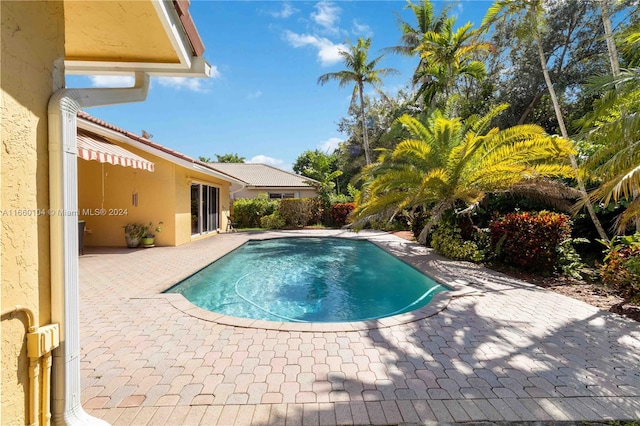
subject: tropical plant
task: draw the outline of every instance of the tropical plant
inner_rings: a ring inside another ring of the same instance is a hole
[[[599,19],[599,9],[594,2],[575,0],[567,0],[560,2],[546,2],[551,6],[545,9],[545,24],[540,33],[550,76],[565,118],[568,123],[590,111],[594,96],[582,90],[584,82],[593,75],[602,73],[608,66],[606,42],[602,23]],[[507,19],[492,27],[490,40],[495,53],[487,59],[487,76],[482,85],[492,84],[495,88],[491,93],[498,103],[510,103],[510,108],[496,121],[501,128],[533,122],[543,127],[549,133],[560,133],[541,67],[536,43],[524,30],[518,20]]]
[[[403,20],[398,14],[397,17],[401,32],[401,44],[385,49],[388,51],[406,56],[412,56],[416,55],[420,58],[412,78],[412,85],[420,87],[426,83],[424,80],[425,75],[422,71],[426,65],[422,56],[418,54],[419,48],[426,34],[432,32],[439,33],[442,25],[446,18],[447,8],[443,9],[440,16],[436,17],[434,13],[434,7],[430,0],[420,0],[417,4],[413,3],[409,0],[404,8],[411,10],[416,22],[415,27],[410,23]]]
[[[122,227],[126,237],[133,239],[139,239],[143,237],[146,233],[146,225],[139,224],[133,223],[129,223]]]
[[[431,246],[439,253],[448,258],[456,260],[464,260],[474,262],[482,262],[485,258],[488,244],[481,244],[477,241],[471,240],[466,240],[462,239],[461,230],[454,224],[447,220],[441,221],[431,238]],[[484,234],[478,234],[478,239],[482,241]]]
[[[323,85],[331,80],[335,80],[339,82],[339,86],[343,87],[353,83],[352,104],[359,100],[360,112],[360,117],[362,129],[362,142],[365,153],[366,165],[371,163],[370,157],[364,99],[364,85],[368,84],[378,89],[381,83],[381,77],[398,72],[392,68],[376,68],[384,55],[379,56],[372,60],[367,59],[371,43],[371,38],[365,39],[361,37],[354,46],[347,38],[348,50],[342,50],[339,52],[347,69],[340,71],[321,75],[318,79],[318,83]]]
[[[542,211],[535,213],[526,212],[518,213],[512,213],[492,222],[490,226],[491,245],[496,254],[496,259],[506,264],[527,270],[535,270],[545,273],[553,272],[555,268],[559,266],[559,261],[561,252],[560,248],[564,242],[570,239],[571,235],[569,216],[552,212]]]
[[[318,150],[313,151],[306,151],[298,157],[293,167],[295,172],[319,182],[318,193],[322,207],[325,212],[325,221],[329,221],[327,215],[329,214],[331,203],[331,196],[335,194],[335,189],[336,185],[335,180],[342,175],[342,171],[337,169],[337,155],[324,153]],[[316,185],[318,185],[314,182],[309,182]]]
[[[424,34],[421,43],[417,46],[416,51],[421,57],[421,65],[414,76],[414,81],[422,82],[418,90],[418,96],[423,96],[426,104],[435,105],[436,95],[442,93],[445,99],[449,99],[457,82],[462,78],[477,80],[483,79],[486,73],[484,63],[476,59],[480,53],[488,51],[491,46],[488,42],[478,41],[478,31],[472,29],[473,25],[468,23],[454,31],[455,18],[448,18],[442,24],[437,31],[429,31]]]
[[[399,14],[396,15],[401,32],[401,44],[385,49],[391,52],[407,56],[413,56],[420,44],[425,34],[431,32],[438,32],[446,17],[447,10],[443,9],[440,16],[436,17],[434,13],[434,7],[430,0],[421,0],[417,3],[413,3],[409,0],[405,8],[411,10],[416,22],[415,28],[411,23],[403,20]],[[422,67],[419,63],[418,68]]]
[[[459,205],[463,207],[462,212],[470,211],[482,200],[486,193],[510,191],[516,184],[533,189],[542,177],[565,177],[572,174],[572,168],[566,164],[567,155],[574,152],[572,141],[562,138],[549,136],[537,125],[523,125],[501,130],[490,126],[492,119],[508,106],[502,104],[483,117],[472,116],[464,120],[457,117],[448,117],[438,109],[422,122],[406,114],[399,119],[411,136],[402,142],[393,150],[384,151],[377,163],[364,169],[361,177],[365,183],[361,193],[358,208],[354,211],[355,225],[362,228],[368,220],[378,220],[381,216],[394,218],[399,212],[418,208],[429,212],[430,216],[417,239],[424,243],[431,227],[436,224],[445,212]]]
[[[488,10],[482,24],[482,30],[486,31],[492,26],[505,21],[516,19],[520,24],[517,32],[518,36],[524,38],[528,37],[532,38],[537,49],[538,56],[546,85],[550,96],[560,131],[563,138],[568,139],[569,137],[562,110],[547,67],[547,59],[542,42],[542,28],[544,24],[545,8],[549,6],[542,0],[497,0]],[[574,177],[582,194],[583,203],[587,210],[601,238],[606,239],[606,233],[597,216],[587,193],[585,185],[578,168],[576,157],[572,152],[569,157],[574,173]]]
[[[330,210],[333,223],[337,226],[344,226],[347,222],[349,214],[355,209],[355,203],[348,202],[346,203],[337,203],[332,205]]]
[[[141,225],[141,228],[142,236],[146,238],[154,238],[156,233],[158,233],[162,232],[162,228],[163,222],[159,221],[156,227],[155,225],[154,227],[153,222],[150,222],[146,225]]]
[[[596,90],[605,90],[604,95],[596,102],[594,112],[586,116],[582,122],[586,142],[596,148],[584,165],[584,170],[600,183],[599,187],[590,194],[592,201],[600,203],[605,207],[623,200],[630,203],[618,218],[616,225],[616,233],[623,233],[631,223],[637,223],[640,218],[640,68],[631,68],[626,70],[621,70],[617,77],[605,77],[592,79],[592,87]],[[634,37],[632,32],[628,39],[633,43]],[[635,33],[640,41],[640,29]]]
[[[616,290],[626,299],[640,301],[640,232],[636,232],[635,234],[627,236],[615,236],[609,241],[600,240],[605,247],[605,256],[602,264],[600,268],[601,277],[604,284]]]

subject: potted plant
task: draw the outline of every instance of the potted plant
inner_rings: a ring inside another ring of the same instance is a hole
[[[162,227],[163,222],[161,220],[155,228],[154,227],[153,222],[149,222],[149,224],[143,226],[143,233],[142,237],[140,241],[143,247],[147,248],[154,247],[155,239],[155,234],[162,231]]]
[[[129,223],[123,227],[124,230],[127,247],[132,248],[138,247],[141,238],[144,236],[145,232],[144,225],[137,224],[133,223]]]

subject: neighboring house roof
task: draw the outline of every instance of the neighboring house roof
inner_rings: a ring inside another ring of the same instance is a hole
[[[118,141],[133,146],[151,154],[168,160],[183,166],[192,167],[199,171],[231,182],[241,187],[245,185],[245,182],[222,170],[212,167],[211,164],[194,159],[186,155],[161,145],[148,139],[113,125],[90,115],[83,111],[78,111],[78,128],[95,133],[104,137],[110,137]]]
[[[307,177],[285,171],[268,165],[255,163],[208,163],[211,167],[234,177],[246,183],[247,187],[267,187],[272,188],[276,187],[297,188],[311,188],[319,186],[320,182]]]

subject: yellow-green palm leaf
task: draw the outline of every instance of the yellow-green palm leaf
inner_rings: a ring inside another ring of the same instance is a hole
[[[473,117],[466,121],[456,117],[447,117],[438,110],[422,121],[407,115],[400,117],[398,121],[405,127],[410,136],[396,147],[391,155],[386,156],[381,163],[364,171],[363,178],[368,182],[366,194],[355,212],[356,219],[361,221],[370,215],[421,207],[431,208],[432,219],[428,227],[447,209],[460,202],[472,205],[479,202],[488,193],[505,191],[524,181],[545,178],[569,177],[574,174],[567,158],[574,151],[573,142],[547,135],[540,126],[522,125],[503,130],[489,127],[490,119],[506,108],[501,105],[484,117]]]

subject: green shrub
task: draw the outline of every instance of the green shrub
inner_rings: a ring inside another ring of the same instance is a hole
[[[286,227],[303,227],[317,222],[321,211],[318,200],[309,198],[302,198],[298,199],[282,199],[278,210],[281,217],[284,221]]]
[[[431,236],[431,246],[439,253],[450,259],[477,262],[483,261],[485,257],[485,251],[480,248],[484,246],[479,244],[480,240],[486,239],[486,234],[479,232],[473,237],[477,241],[468,240],[464,240],[461,236],[459,228],[449,222],[443,221],[438,226]]]
[[[353,197],[349,195],[341,194],[337,194],[331,193],[333,194],[329,194],[329,203],[332,205],[340,203],[349,203],[353,202]]]
[[[264,216],[260,219],[260,224],[262,228],[271,229],[279,229],[284,228],[285,224],[284,220],[277,211],[270,215]]]
[[[355,203],[337,203],[331,206],[331,217],[334,225],[341,227],[346,225],[349,214],[355,209]]]
[[[544,274],[552,272],[560,265],[563,242],[571,240],[571,231],[569,218],[564,214],[543,211],[539,212],[532,212],[512,213],[490,223],[491,246],[498,261],[525,270],[534,270]]]
[[[259,196],[253,199],[239,199],[234,201],[233,206],[233,218],[238,227],[245,228],[249,228],[260,227],[260,221],[262,217],[274,213],[278,207],[278,201],[269,201],[267,194],[260,194]]]
[[[608,248],[605,251],[605,257],[600,269],[602,280],[605,285],[614,289],[625,299],[636,301],[640,301],[640,232],[630,236],[619,236],[613,237],[611,241],[602,243]]]

